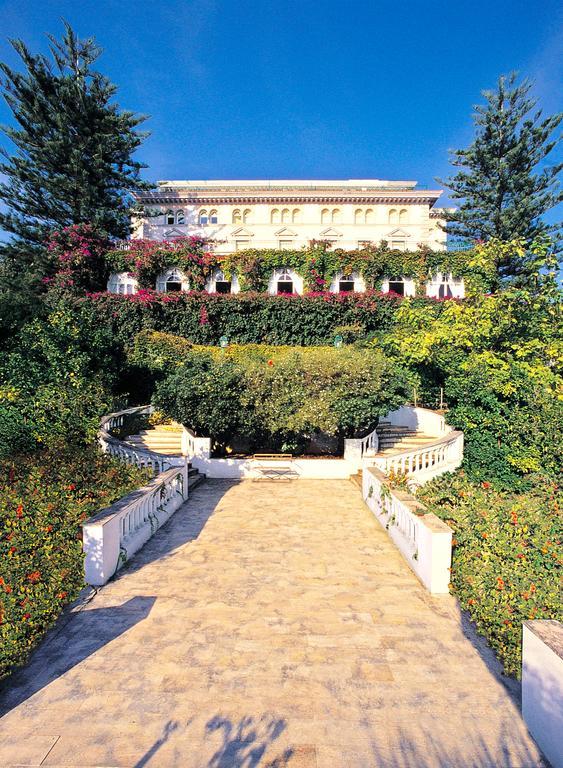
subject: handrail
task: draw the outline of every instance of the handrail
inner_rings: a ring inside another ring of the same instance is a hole
[[[373,464],[386,474],[399,472],[415,478],[423,474],[429,474],[433,476],[443,471],[447,467],[452,469],[460,465],[463,457],[463,432],[452,430],[452,431],[428,444],[415,448],[407,449],[391,455],[374,457]]]
[[[85,578],[87,583],[94,585],[105,584],[115,573],[169,518],[187,499],[189,490],[187,464],[164,471],[146,485],[134,491],[98,513],[83,523],[83,550],[85,554]]]
[[[174,466],[178,462],[172,457],[143,448],[139,448],[113,436],[109,430],[123,425],[125,415],[138,415],[154,413],[154,406],[146,405],[125,409],[105,415],[101,418],[98,434],[98,440],[103,451],[129,464],[133,464],[140,468],[150,467],[155,475],[161,473]]]

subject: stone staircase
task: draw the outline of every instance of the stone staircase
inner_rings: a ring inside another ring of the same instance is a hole
[[[150,450],[154,452],[172,456],[182,456],[182,446],[181,442],[182,434],[182,425],[175,423],[170,424],[159,425],[151,429],[143,430],[139,433],[135,435],[128,436],[124,441],[138,448]]]
[[[388,422],[381,421],[376,429],[379,443],[377,455],[391,455],[408,450],[413,450],[435,441],[436,437],[419,432],[407,427],[397,426],[393,425]]]
[[[376,456],[391,456],[409,450],[414,450],[436,441],[436,437],[406,427],[393,425],[389,422],[381,421],[376,428],[376,432],[378,437],[378,450]],[[361,489],[362,487],[362,470],[360,469],[357,473],[351,476],[349,479]]]
[[[174,457],[182,457],[182,425],[175,423],[170,424],[158,425],[152,429],[144,430],[135,435],[129,436],[123,441],[136,448],[148,450],[164,455]],[[189,488],[192,489],[205,480],[205,474],[201,473],[189,463],[188,478]]]

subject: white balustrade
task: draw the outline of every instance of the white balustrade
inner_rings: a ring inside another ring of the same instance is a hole
[[[134,446],[113,436],[110,431],[122,427],[126,416],[148,415],[154,412],[154,406],[147,405],[127,409],[104,416],[101,421],[98,438],[102,451],[119,459],[125,463],[141,468],[150,468],[155,475],[160,473],[179,463],[178,459],[145,449]]]
[[[188,498],[188,465],[186,461],[183,466],[169,469],[161,473],[147,485],[134,491],[83,523],[83,550],[85,554],[85,582],[95,586],[105,584],[126,561],[130,559]]]
[[[406,474],[411,480],[413,485],[419,485],[447,471],[452,471],[461,465],[463,458],[463,433],[459,431],[451,431],[444,436],[431,443],[416,449],[410,449],[388,456],[384,455],[373,458],[370,463],[376,466],[385,474]]]
[[[402,554],[407,563],[430,592],[434,594],[447,594],[450,578],[452,529],[433,514],[427,512],[424,506],[409,494],[392,488],[388,480],[381,471],[374,467],[367,467],[363,469],[362,486],[362,494],[366,504]]]

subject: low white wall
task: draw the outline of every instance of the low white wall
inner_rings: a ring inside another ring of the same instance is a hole
[[[425,507],[408,493],[390,489],[389,484],[384,474],[374,467],[363,467],[362,493],[365,503],[400,551],[409,566],[428,590],[433,594],[445,594],[449,591],[452,531],[445,523],[432,513],[425,512]]]
[[[187,466],[170,469],[158,476],[147,485],[132,492],[83,523],[83,541],[85,580],[87,584],[97,586],[105,584],[127,560],[131,558],[172,515],[184,502],[188,496]]]
[[[386,421],[396,426],[405,426],[422,432],[430,436],[440,437],[450,432],[453,428],[446,424],[444,416],[438,413],[428,409],[411,406],[403,406],[398,409],[389,413],[382,421]]]
[[[257,463],[251,459],[214,459],[195,456],[190,460],[193,466],[210,478],[239,479],[246,479],[259,478],[261,474],[257,468]],[[343,459],[297,459],[291,461],[293,470],[303,479],[347,479],[358,470],[353,464]]]
[[[522,714],[531,734],[554,768],[563,768],[563,623],[553,620],[537,620],[523,622],[522,683]]]

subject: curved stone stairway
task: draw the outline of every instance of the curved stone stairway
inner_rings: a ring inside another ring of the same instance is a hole
[[[172,457],[182,457],[182,438],[183,426],[173,421],[171,424],[164,424],[158,425],[150,429],[143,430],[137,434],[126,437],[124,442],[128,443],[136,448],[148,450],[153,452]],[[194,488],[205,479],[205,475],[201,473],[195,468],[190,463],[188,472],[189,484],[190,489]]]
[[[376,428],[376,432],[378,437],[378,449],[374,457],[381,456],[391,456],[405,451],[412,450],[431,444],[436,441],[436,437],[424,433],[404,426],[396,426],[387,421],[381,421]],[[357,474],[353,475],[350,479],[362,488],[362,470],[360,469]]]

